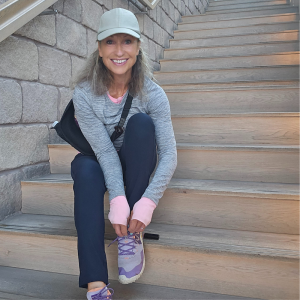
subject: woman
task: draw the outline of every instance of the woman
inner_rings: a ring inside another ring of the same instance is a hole
[[[93,149],[95,156],[88,156],[77,154],[71,164],[71,174],[74,181],[74,216],[78,239],[78,254],[80,271],[79,286],[88,289],[87,299],[111,299],[113,290],[107,287],[108,283],[107,265],[104,242],[104,233],[105,229],[103,200],[105,192],[109,192],[110,209],[108,217],[118,237],[118,255],[119,281],[125,284],[133,282],[139,278],[144,270],[145,264],[142,233],[151,221],[153,212],[169,183],[177,165],[176,143],[172,126],[169,102],[163,90],[151,80],[146,56],[141,47],[139,24],[133,13],[125,9],[117,8],[102,14],[98,35],[98,49],[90,58],[85,69],[76,80],[73,98],[76,118],[83,134]],[[112,144],[110,137],[119,121],[128,94],[133,96],[132,105],[124,125],[125,132]],[[158,165],[151,183],[149,184],[150,175],[154,172],[158,156]]]

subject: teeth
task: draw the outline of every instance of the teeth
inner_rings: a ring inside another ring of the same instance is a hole
[[[123,60],[113,60],[113,62],[121,64],[119,63],[123,63],[127,60],[125,59]]]

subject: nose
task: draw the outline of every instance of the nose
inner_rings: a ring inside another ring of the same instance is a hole
[[[117,43],[116,46],[116,55],[120,57],[122,57],[124,53],[124,52],[123,48],[122,43]]]

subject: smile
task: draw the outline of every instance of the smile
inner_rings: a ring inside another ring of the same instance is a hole
[[[129,59],[125,59],[117,60],[111,59],[112,62],[116,65],[121,66],[119,65],[124,65],[127,61]]]

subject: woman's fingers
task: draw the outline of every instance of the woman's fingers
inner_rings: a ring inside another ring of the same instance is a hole
[[[128,231],[132,233],[137,232],[143,232],[146,226],[145,225],[145,224],[140,221],[136,220],[137,219],[132,219],[130,222],[130,226],[128,230]]]
[[[127,233],[126,226],[125,226],[121,224],[112,224],[115,231],[118,236],[121,237],[127,235]]]

